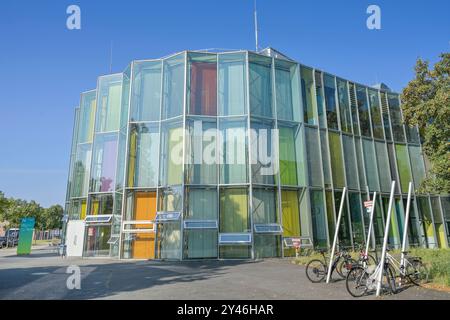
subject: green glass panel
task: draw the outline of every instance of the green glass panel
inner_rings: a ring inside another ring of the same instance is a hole
[[[325,101],[327,118],[328,128],[332,129],[339,130],[338,119],[337,105],[336,96],[336,90],[335,79],[332,75],[324,74],[323,79],[324,77],[324,83]]]
[[[398,95],[391,94],[387,94],[389,104],[390,118],[392,126],[392,129],[394,140],[395,141],[405,142],[405,137],[403,129],[403,122],[400,107],[400,103]]]
[[[116,177],[117,157],[118,137],[118,133],[107,133],[105,134],[97,134],[94,140],[92,160],[92,167],[90,174],[91,178],[90,183],[90,192],[110,192],[114,191]]]
[[[297,157],[296,142],[296,138],[298,134],[298,127],[279,127],[279,153],[280,171],[281,185],[298,185],[297,170],[298,170],[297,165],[298,161]]]
[[[326,188],[331,188],[332,184],[330,168],[330,159],[328,146],[327,135],[326,130],[320,130],[321,149],[322,163],[324,182]]]
[[[245,120],[221,120],[219,124],[222,135],[221,152],[222,159],[220,171],[220,181],[222,184],[245,183],[248,181],[247,155],[247,126]]]
[[[275,62],[276,104],[277,110],[277,115],[278,119],[294,121],[301,121],[300,116],[300,103],[299,80],[299,69],[298,65],[292,63],[276,59]]]
[[[160,119],[161,91],[161,77],[162,61],[144,61],[142,62],[135,62],[133,72],[133,83],[131,101],[131,112],[130,121],[156,121]]]
[[[351,115],[349,98],[348,93],[348,86],[346,81],[338,78],[337,81],[337,87],[339,102],[339,106],[341,125],[341,130],[345,132],[352,133],[352,122]]]
[[[377,164],[379,169],[380,185],[382,192],[390,192],[391,188],[392,179],[390,173],[390,166],[388,157],[386,144],[383,142],[375,141],[375,145],[377,160]]]
[[[194,120],[188,120],[186,129],[188,134],[186,148],[186,168],[187,172],[186,179],[186,183],[191,184],[217,184],[218,176],[216,154],[217,132],[216,133],[217,123],[214,121],[204,121],[197,119]]]
[[[363,163],[364,161],[362,152],[361,139],[357,137],[355,137],[355,146],[357,163],[360,188],[362,190],[366,190],[366,186],[367,186],[365,178],[364,164]]]
[[[281,236],[276,235],[255,234],[254,244],[255,246],[255,259],[264,258],[281,257]]]
[[[242,115],[247,113],[246,92],[246,55],[243,53],[236,53],[232,54],[222,54],[218,55],[218,63],[219,67],[218,76],[218,86],[219,84],[218,92],[219,114],[222,115]]]
[[[399,230],[397,221],[395,204],[393,204],[391,214],[390,226],[389,230],[388,239],[388,244],[393,247],[398,248],[399,247],[401,242]],[[388,197],[382,197],[383,209],[383,210],[385,214],[385,220],[388,217],[389,199]]]
[[[381,109],[379,99],[379,95],[377,91],[375,90],[369,89],[368,92],[369,96],[370,108],[372,122],[373,128],[373,134],[374,138],[383,139],[384,139],[384,133],[382,120],[381,115]]]
[[[91,151],[92,145],[90,144],[78,144],[73,170],[73,179],[71,191],[71,197],[86,197],[88,192],[89,181],[91,161],[92,149]]]
[[[434,248],[437,246],[435,238],[435,235],[432,214],[429,202],[427,197],[417,197],[417,204],[420,216],[419,216],[422,221],[423,226],[428,248]]]
[[[180,222],[170,222],[168,223],[162,223],[158,224],[157,231],[157,256],[159,259],[176,260],[181,258],[180,254],[181,252],[180,247],[181,243],[181,239]]]
[[[80,117],[78,129],[78,143],[83,143],[92,142],[94,130],[94,126],[96,106],[96,91],[89,91],[81,95],[80,112],[79,118]]]
[[[163,94],[163,103],[162,118],[165,119],[183,115],[184,98],[185,68],[185,53],[164,60],[164,71]]]
[[[345,163],[347,182],[348,187],[352,189],[359,189],[358,180],[358,176],[357,172],[358,172],[356,159],[354,149],[354,142],[352,137],[347,135],[343,135],[342,137]]]
[[[349,247],[352,245],[351,240],[352,234],[351,236],[349,221],[349,216],[347,202],[345,198],[342,213],[339,230],[338,235],[339,243],[344,247]],[[339,211],[342,199],[342,192],[335,192],[334,197],[335,195],[335,206],[336,218],[339,213]]]
[[[256,118],[251,120],[251,133],[250,146],[252,163],[251,167],[252,171],[252,182],[260,184],[275,184],[275,175],[277,174],[276,165],[276,159],[275,150],[272,142],[275,137],[273,134],[274,126],[274,121],[266,120],[263,121]],[[295,145],[291,145],[290,148],[295,150]]]
[[[317,107],[315,93],[313,74],[313,70],[309,68],[302,66],[301,69],[301,74],[302,96],[303,100],[304,122],[306,123],[316,125],[318,124],[317,115]]]
[[[329,143],[330,151],[331,163],[333,182],[335,187],[345,187],[344,167],[342,155],[342,149],[340,135],[337,133],[329,132]]]
[[[311,186],[322,186],[322,175],[321,171],[322,169],[322,165],[319,160],[320,158],[320,146],[318,134],[318,130],[316,129],[305,127],[305,132],[307,163],[308,168],[309,184]]]
[[[351,218],[354,243],[363,245],[365,243],[365,239],[363,221],[361,202],[360,195],[357,193],[349,193],[349,206]]]
[[[166,123],[162,125],[161,132],[161,148],[160,163],[162,167],[160,168],[161,182],[162,185],[172,185],[181,184],[183,179],[183,133],[183,129],[178,121],[174,123]]]
[[[251,258],[251,247],[243,245],[227,245],[225,246],[221,246],[219,249],[219,257],[222,259],[247,259]]]
[[[278,223],[279,221],[278,217],[277,200],[277,193],[275,189],[257,188],[253,188],[253,223],[258,224],[265,224]]]
[[[96,104],[97,108],[96,113],[96,132],[105,132],[116,131],[119,129],[120,121],[122,86],[122,74],[116,74],[105,76],[99,78],[97,103]]]
[[[181,212],[183,209],[183,195],[181,186],[170,186],[166,188],[160,188],[159,191],[158,207],[158,211],[172,211]]]
[[[218,234],[217,230],[209,229],[202,230],[185,230],[184,239],[186,246],[186,258],[190,259],[209,258],[216,258],[218,249],[217,244],[217,240]]]
[[[396,144],[395,145],[396,152],[397,158],[397,166],[399,173],[402,193],[408,193],[409,184],[412,180],[410,170],[409,159],[406,145]]]
[[[421,147],[419,146],[415,146],[411,145],[408,147],[412,170],[414,181],[415,189],[418,189],[425,178],[426,178],[424,162]]]
[[[189,188],[186,192],[186,196],[188,199],[188,206],[186,212],[185,219],[194,220],[217,220],[218,216],[218,198],[216,189],[205,189]]]
[[[128,187],[155,187],[158,183],[158,174],[159,148],[160,138],[158,124],[133,124],[130,129],[130,133],[128,169],[128,173],[129,177],[128,182]]]
[[[319,191],[311,190],[310,193],[311,208],[311,212],[313,231],[313,238],[314,246],[320,248],[326,248],[328,244],[327,241],[327,232],[326,221],[325,206],[325,202],[323,198],[323,192]]]
[[[336,222],[336,217],[334,212],[333,195],[331,191],[327,191],[325,192],[326,200],[327,220],[328,225],[329,239],[334,239],[335,228]]]
[[[272,59],[260,56],[249,55],[249,80],[250,102],[250,113],[253,115],[257,115],[270,118],[273,117],[272,88],[272,71],[271,66]]]
[[[379,184],[375,153],[374,151],[373,140],[362,139],[363,150],[364,160],[366,175],[367,180],[370,191],[379,191]]]
[[[372,136],[371,131],[370,111],[369,107],[369,103],[367,99],[367,95],[366,88],[361,86],[356,85],[356,89],[357,101],[361,133],[363,136],[370,137]]]

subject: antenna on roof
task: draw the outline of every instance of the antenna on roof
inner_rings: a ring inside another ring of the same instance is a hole
[[[110,60],[109,73],[112,73],[112,69],[113,57],[113,42],[111,39],[110,44]]]
[[[259,50],[258,39],[258,27],[257,10],[257,5],[256,0],[254,0],[254,15],[255,39],[255,44],[256,52],[260,51]]]

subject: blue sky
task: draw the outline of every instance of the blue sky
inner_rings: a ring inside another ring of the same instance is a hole
[[[121,72],[132,59],[156,58],[187,49],[221,48],[254,50],[253,12],[253,0],[230,0],[224,1],[202,0],[177,0],[153,1],[145,0],[109,1],[105,0],[87,1],[42,0],[38,1],[2,0],[0,8],[0,111],[0,189],[9,196],[38,201],[45,206],[57,203],[64,204],[74,110],[79,100],[79,93],[95,87],[97,77],[109,71],[110,42],[113,41],[113,72]],[[415,60],[419,57],[435,62],[441,52],[450,52],[450,0],[410,1],[353,0],[337,1],[259,0],[260,46],[273,46],[295,60],[361,83],[370,84],[382,81],[398,92],[412,79]],[[380,5],[382,15],[382,29],[374,31],[366,29],[366,9],[371,4]],[[66,28],[66,9],[71,3],[81,7],[82,30],[71,31]]]

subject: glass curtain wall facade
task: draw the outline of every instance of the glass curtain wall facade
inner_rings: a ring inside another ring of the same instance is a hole
[[[244,51],[214,53],[185,51],[162,59],[134,61],[121,73],[100,77],[96,90],[83,93],[76,112],[69,175],[66,208],[67,219],[85,221],[84,256],[107,256],[125,259],[254,259],[296,255],[291,242],[297,238],[309,238],[316,248],[328,248],[332,241],[343,189],[347,187],[338,241],[344,246],[353,247],[366,241],[369,217],[363,205],[376,191],[379,196],[375,209],[374,238],[378,245],[382,240],[391,181],[397,181],[389,239],[390,245],[399,247],[402,237],[408,185],[411,180],[416,190],[427,174],[417,130],[403,126],[399,95],[352,82],[284,58]],[[426,247],[447,247],[449,240],[449,197],[414,193],[408,237],[410,245]]]

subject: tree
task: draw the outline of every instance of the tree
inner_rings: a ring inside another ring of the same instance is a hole
[[[6,212],[4,219],[10,223],[10,227],[15,228],[20,227],[21,222],[22,218],[27,217],[34,217],[36,222],[35,223],[35,229],[43,229],[44,225],[43,220],[43,215],[44,209],[39,204],[34,201],[27,202],[27,201],[19,199],[10,199],[10,204]]]
[[[64,211],[63,207],[59,205],[54,205],[44,210],[43,222],[45,227],[43,228],[48,230],[53,229],[58,229],[62,227],[62,219]]]
[[[402,107],[405,123],[410,126],[418,126],[420,134],[423,140],[423,149],[431,164],[430,175],[423,182],[420,188],[422,192],[450,193],[450,80],[449,76],[450,72],[450,53],[444,53],[440,55],[441,59],[435,64],[433,69],[429,69],[429,62],[418,58],[415,68],[415,79],[409,82],[407,86],[402,93]]]
[[[3,192],[1,190],[0,193],[0,222],[7,220],[3,217],[6,215],[6,211],[9,205],[9,200],[5,197]]]

